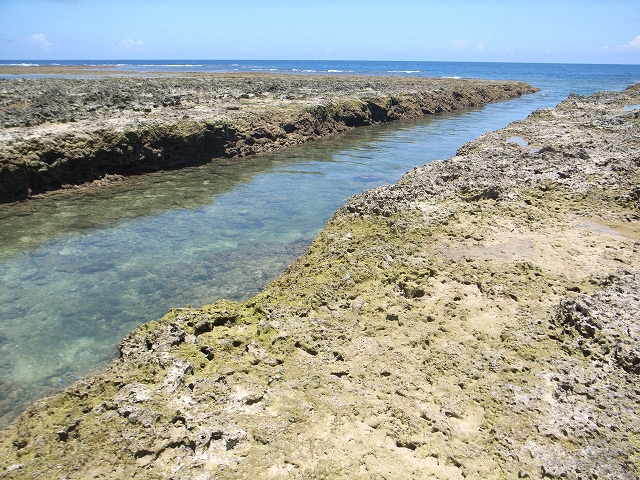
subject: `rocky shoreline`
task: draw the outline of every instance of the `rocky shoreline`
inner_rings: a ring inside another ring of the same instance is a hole
[[[537,90],[521,82],[417,78],[272,75],[251,73],[138,76],[115,76],[101,71],[93,78],[0,79],[0,202],[16,201],[43,192],[96,181],[103,183],[120,176],[201,164],[220,157],[233,158],[281,149],[360,126],[448,111],[516,97]],[[74,70],[67,73],[86,74],[88,70]]]
[[[460,148],[456,156],[409,171],[397,184],[373,189],[353,198],[336,213],[306,253],[261,293],[247,302],[222,301],[204,307],[171,310],[163,319],[140,326],[120,344],[121,356],[105,373],[76,383],[62,394],[37,402],[3,432],[0,442],[0,478],[90,478],[436,478],[441,479],[476,478],[640,478],[640,426],[636,409],[640,401],[640,199],[640,84],[619,93],[605,92],[586,97],[573,95],[553,109],[534,111],[527,119],[486,134]]]

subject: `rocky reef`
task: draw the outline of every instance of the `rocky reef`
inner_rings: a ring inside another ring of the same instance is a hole
[[[302,256],[260,294],[245,303],[222,301],[201,308],[173,309],[164,318],[140,326],[120,344],[121,357],[104,373],[77,383],[62,394],[35,403],[2,433],[0,440],[0,477],[5,478],[316,478],[497,478],[636,479],[640,477],[640,380],[640,110],[624,106],[640,104],[640,85],[621,92],[602,92],[586,98],[573,95],[553,109],[534,111],[528,118],[462,146],[455,157],[409,171],[397,184],[373,189],[349,200]]]
[[[356,127],[457,109],[515,97],[536,91],[525,83],[470,80],[379,77],[346,77],[249,74],[221,74],[144,77],[134,76],[100,76],[95,79],[53,78],[0,80],[0,202],[8,202],[26,198],[33,194],[89,182],[117,180],[119,176],[205,163],[219,157],[239,157],[279,149]]]

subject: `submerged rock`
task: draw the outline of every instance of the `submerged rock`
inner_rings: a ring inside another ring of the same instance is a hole
[[[638,205],[640,131],[637,114],[622,107],[640,102],[640,88],[569,99],[554,109],[541,111],[461,147],[456,157],[411,170],[395,185],[376,188],[350,199],[302,256],[262,292],[247,302],[222,301],[204,307],[171,310],[164,318],[141,326],[121,342],[121,357],[103,374],[79,381],[60,395],[35,403],[0,436],[0,474],[7,478],[67,477],[136,478],[601,478],[634,479],[640,477],[638,360],[640,211]],[[515,136],[525,139],[526,145],[507,141]]]

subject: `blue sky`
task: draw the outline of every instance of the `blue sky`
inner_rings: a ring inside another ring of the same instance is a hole
[[[0,60],[213,59],[415,60],[598,63],[640,63],[640,1],[614,0],[553,1],[545,0],[474,1],[464,0],[433,1],[399,0],[390,1],[362,0],[261,1],[253,0],[216,1],[192,0],[0,0]]]

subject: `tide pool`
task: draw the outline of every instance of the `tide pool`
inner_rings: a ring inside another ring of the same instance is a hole
[[[5,425],[35,399],[56,391],[85,376],[104,368],[117,354],[117,345],[124,335],[142,323],[161,317],[169,308],[210,303],[222,298],[241,300],[252,297],[302,253],[334,212],[352,195],[378,185],[396,182],[405,171],[436,159],[445,159],[455,154],[457,148],[489,130],[499,129],[539,108],[553,107],[574,90],[584,95],[597,90],[623,88],[634,78],[634,70],[609,79],[585,74],[583,79],[552,77],[547,67],[538,75],[541,92],[514,100],[449,114],[358,129],[338,136],[274,154],[216,162],[198,167],[128,178],[125,182],[89,191],[60,192],[19,204],[0,206],[0,426]],[[522,74],[521,67],[512,76]]]

